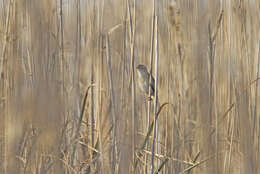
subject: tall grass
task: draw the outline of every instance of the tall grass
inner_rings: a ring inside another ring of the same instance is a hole
[[[236,174],[251,173],[259,173],[260,151],[259,138],[260,134],[259,91],[259,81],[260,16],[259,11],[260,5],[258,1],[239,1],[233,0],[223,1],[165,0],[152,2],[147,0],[103,0],[91,1],[47,0],[43,1],[23,0],[0,0],[0,117],[0,173],[152,173],[232,173]],[[158,83],[158,105],[153,105],[135,84],[136,78],[135,67],[139,64],[146,64]]]

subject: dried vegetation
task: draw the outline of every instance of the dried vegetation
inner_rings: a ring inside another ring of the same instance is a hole
[[[158,1],[140,0],[44,0],[40,1],[28,0],[0,0],[0,118],[0,173],[50,173],[54,174],[63,173],[159,173],[187,174],[209,173],[213,174],[226,173],[232,174],[259,173],[260,151],[259,139],[260,135],[259,85],[260,15],[260,3],[255,0],[200,1],[188,0],[162,0]],[[158,90],[159,107],[148,101],[136,86],[135,66],[141,63],[148,66],[158,82]]]

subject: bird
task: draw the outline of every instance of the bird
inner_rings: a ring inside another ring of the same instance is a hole
[[[154,79],[152,75],[150,77],[150,73],[147,70],[146,66],[142,64],[140,64],[135,68],[137,69],[138,79],[138,85],[142,92],[143,92],[147,95],[149,96],[149,89],[150,87],[151,100],[154,96],[155,88],[154,89],[155,83]],[[151,77],[150,84],[149,82],[149,78]]]

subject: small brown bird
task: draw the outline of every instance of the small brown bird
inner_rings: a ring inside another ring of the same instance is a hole
[[[146,66],[141,64],[140,63],[137,67],[138,79],[138,85],[141,90],[147,95],[149,95],[149,89],[150,87],[151,96],[154,96],[155,89],[154,88],[155,82],[153,77],[151,74],[151,80],[149,84],[149,78],[150,74],[147,70]]]

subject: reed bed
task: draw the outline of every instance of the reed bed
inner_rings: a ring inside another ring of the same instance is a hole
[[[139,0],[80,0],[76,1],[62,0],[0,0],[0,135],[0,173],[6,174],[19,173],[81,174],[94,173],[114,174],[129,173],[195,174],[202,173],[255,174],[260,172],[260,146],[259,142],[260,132],[259,88],[260,14],[260,2],[253,0],[229,0],[225,1],[163,0],[159,1]],[[137,87],[136,65],[144,64],[155,78],[156,85],[155,96],[151,102]]]

